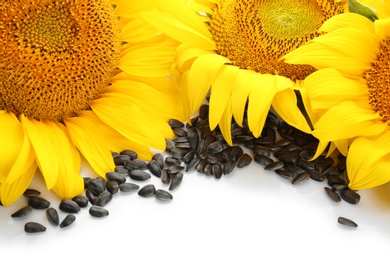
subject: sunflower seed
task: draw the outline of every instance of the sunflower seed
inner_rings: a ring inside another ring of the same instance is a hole
[[[64,228],[69,226],[74,223],[74,222],[76,219],[75,215],[72,214],[68,214],[63,220],[60,224],[60,226],[59,224],[60,228]]]
[[[274,161],[270,158],[262,155],[256,154],[254,156],[254,161],[257,163],[265,166],[274,163]]]
[[[106,190],[107,191],[105,191],[99,195],[95,203],[95,205],[100,206],[104,206],[112,200],[113,196],[110,192]],[[71,213],[76,213],[74,212],[68,212]]]
[[[198,146],[199,140],[199,136],[197,132],[195,131],[189,131],[187,137],[188,135],[189,142],[191,146],[191,149],[196,150]]]
[[[260,155],[268,157],[272,156],[271,155],[271,151],[264,147],[265,146],[260,146],[258,145],[256,146],[252,149],[254,153],[254,155]]]
[[[46,231],[46,227],[43,225],[39,223],[35,222],[27,222],[24,227],[25,232],[30,233],[35,233],[42,232]]]
[[[153,155],[152,160],[157,162],[161,170],[165,167],[164,160],[164,158],[162,154],[161,153],[157,153]]]
[[[155,194],[154,194],[157,199],[165,201],[170,200],[174,199],[173,198],[172,194],[165,190],[159,189],[155,191]]]
[[[57,210],[54,208],[51,207],[46,210],[46,215],[49,222],[54,225],[57,226],[59,225],[59,216]]]
[[[108,191],[112,194],[114,194],[118,193],[119,189],[119,184],[115,181],[108,181],[106,187]],[[121,184],[123,184],[122,182]]]
[[[128,174],[128,169],[125,168],[124,165],[117,165],[119,166],[115,166],[114,171],[121,174]]]
[[[96,178],[89,181],[87,185],[88,189],[89,190],[96,196],[100,195],[105,189],[105,185],[103,185],[103,183],[100,179]]]
[[[283,154],[278,157],[277,157],[279,161],[282,161],[284,163],[296,163],[297,159],[298,159],[298,155],[295,154],[290,152],[290,153]]]
[[[169,152],[173,151],[171,150],[174,149],[175,146],[173,141],[168,139],[165,139],[166,143],[166,146],[165,151]]]
[[[192,150],[190,151],[184,155],[183,160],[184,163],[188,164],[194,157],[196,153],[196,151],[194,150]]]
[[[28,200],[28,205],[35,209],[45,209],[49,207],[50,206],[50,202],[42,197],[37,196],[35,197],[30,197]]]
[[[307,171],[312,170],[316,169],[315,168],[315,166],[313,164],[306,160],[302,158],[298,158],[296,161],[296,165],[301,168]]]
[[[33,211],[33,207],[29,206],[31,205],[26,205],[28,206],[25,206],[21,208],[12,214],[11,213],[11,217],[16,218],[23,217],[29,214]]]
[[[161,178],[162,183],[167,184],[171,183],[170,182],[170,175],[167,171],[167,169],[165,169],[162,171]]]
[[[123,183],[119,185],[119,188],[121,192],[129,192],[134,191],[139,189],[139,185],[132,183]]]
[[[325,175],[316,170],[312,169],[313,170],[308,170],[309,175],[310,173],[310,178],[316,181],[317,181],[321,182],[325,180]]]
[[[112,181],[116,181],[118,184],[123,183],[127,180],[126,179],[122,174],[115,172],[107,172],[106,175],[105,175],[108,180]]]
[[[346,184],[344,180],[345,179],[343,179],[337,175],[331,175],[327,177],[328,183],[329,186],[333,186],[335,184]]]
[[[304,172],[299,174],[292,180],[292,184],[297,185],[295,184],[300,184],[306,181],[310,178],[310,174],[308,172]]]
[[[170,166],[167,168],[167,172],[170,174],[175,174],[179,173],[179,172],[184,170],[185,168],[184,166],[176,165],[172,165],[174,166]]]
[[[59,209],[64,212],[71,213],[78,213],[80,211],[80,207],[75,201],[67,199],[63,199],[60,203],[59,205]]]
[[[71,199],[76,202],[79,206],[81,208],[87,207],[88,203],[88,198],[86,196],[81,195],[77,196],[76,196]]]
[[[206,104],[202,104],[199,109],[199,118],[204,119],[206,119],[208,115],[209,111],[209,106]]]
[[[281,161],[275,161],[275,162],[265,166],[264,169],[267,170],[272,170],[274,171],[280,169],[284,166],[284,163]]]
[[[138,166],[138,169],[143,170],[147,170],[147,162],[144,160],[139,159],[135,159],[131,161]]]
[[[188,172],[189,171],[194,168],[195,165],[199,162],[199,158],[198,158],[194,156],[191,161],[187,163],[185,170],[186,171]]]
[[[155,176],[159,178],[161,177],[161,170],[160,166],[158,162],[154,160],[151,160],[147,165],[148,168],[151,173]]]
[[[97,196],[93,194],[91,190],[87,189],[85,193],[87,198],[88,198],[89,202],[93,205],[95,204],[97,197]]]
[[[337,193],[331,189],[327,187],[324,187],[325,190],[327,194],[332,200],[336,202],[340,202],[341,200],[340,196],[337,194],[339,193]]]
[[[221,142],[220,141],[216,141],[211,143],[207,146],[206,151],[210,153],[215,154],[223,151],[224,148]]]
[[[26,189],[24,193],[23,194],[24,196],[30,198],[28,197],[33,197],[38,196],[42,193],[40,191],[33,189]]]
[[[223,174],[226,175],[230,174],[234,169],[236,166],[237,162],[235,161],[226,161],[228,162],[224,163],[223,168]]]
[[[130,156],[126,155],[122,154],[124,155],[117,155],[113,157],[114,164],[117,166],[118,165],[125,165],[126,162],[130,160],[131,160]]]
[[[357,223],[356,223],[353,221],[347,218],[343,217],[339,217],[338,219],[338,223],[351,227],[358,227]]]
[[[147,180],[151,178],[151,175],[145,171],[141,170],[131,170],[129,173],[129,177],[134,180],[143,181]]]
[[[155,195],[156,190],[154,185],[152,184],[148,184],[144,186],[138,191],[138,195],[142,197],[150,197]]]
[[[122,155],[126,155],[130,157],[128,158],[131,160],[137,159],[138,155],[136,154],[138,153],[132,150],[127,149],[122,151],[118,154]]]
[[[180,173],[174,174],[169,187],[169,190],[173,190],[177,188],[181,183],[183,178],[183,173],[179,172]]]
[[[311,150],[304,150],[299,153],[299,156],[304,159],[309,161],[310,160],[312,159],[315,154],[316,151],[313,149],[309,149]]]
[[[283,138],[281,139],[277,141],[276,141],[274,145],[278,147],[283,147],[288,145],[292,142],[290,140],[286,138]]]
[[[340,194],[341,198],[345,201],[351,204],[355,204],[359,203],[360,199],[360,195],[356,192],[349,189],[345,189],[347,190],[342,190]]]
[[[252,162],[252,158],[249,154],[245,153],[243,153],[238,159],[236,164],[237,168],[242,168],[247,166]]]
[[[168,122],[169,126],[172,128],[179,128],[184,127],[184,123],[183,123],[180,121],[176,119],[170,119]]]
[[[220,179],[223,173],[222,168],[220,164],[213,164],[211,170],[212,173],[216,179]]]
[[[282,170],[278,169],[280,170],[275,170],[275,171],[279,176],[284,178],[286,179],[293,180],[295,178],[295,174],[289,171],[283,170]]]
[[[167,156],[165,159],[165,164],[168,166],[180,165],[181,164],[180,160],[176,158],[171,156]]]
[[[109,211],[106,209],[100,206],[91,206],[89,209],[89,214],[92,216],[100,218],[101,217],[107,216],[109,215]]]

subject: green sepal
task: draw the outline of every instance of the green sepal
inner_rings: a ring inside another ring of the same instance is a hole
[[[376,16],[376,11],[372,8],[359,2],[358,0],[346,0],[348,1],[349,9],[350,12],[359,14],[369,19],[373,22],[378,19],[377,14]]]

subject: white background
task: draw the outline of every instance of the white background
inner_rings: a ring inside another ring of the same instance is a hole
[[[364,259],[387,259],[390,255],[390,185],[385,185],[374,189],[359,191],[361,199],[359,204],[353,205],[343,201],[337,204],[327,197],[324,188],[328,184],[311,180],[299,185],[292,185],[290,181],[282,178],[272,171],[264,171],[262,165],[252,162],[248,167],[234,170],[230,175],[218,179],[193,171],[186,173],[180,186],[171,192],[174,198],[168,202],[163,202],[153,198],[141,198],[136,192],[116,194],[111,202],[105,206],[111,214],[104,218],[95,218],[89,215],[87,207],[76,214],[76,221],[67,228],[54,227],[47,221],[44,210],[34,210],[31,214],[19,219],[11,218],[11,214],[26,204],[26,198],[21,198],[11,207],[0,207],[0,259],[20,259],[72,259],[211,259],[283,259],[341,259],[345,257]],[[24,232],[24,223],[37,220],[48,228],[45,233],[29,234]],[[58,208],[59,200],[43,188],[39,174],[30,187],[42,190],[42,196],[52,201],[51,206]],[[141,186],[152,183],[158,188],[169,189],[157,178],[153,176],[148,181],[142,182],[129,180]],[[356,221],[359,226],[355,228],[344,226],[336,222],[339,215]],[[86,166],[83,175],[88,177],[89,171]],[[66,213],[60,212],[60,221],[65,217]]]

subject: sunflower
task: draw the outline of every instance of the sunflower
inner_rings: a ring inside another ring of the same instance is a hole
[[[306,78],[302,88],[305,106],[314,127],[312,134],[320,140],[319,153],[331,142],[344,142],[343,154],[347,155],[347,173],[350,181],[349,187],[356,190],[374,187],[390,181],[390,176],[387,172],[389,168],[390,138],[389,128],[390,120],[390,96],[389,92],[390,86],[390,19],[379,12],[377,21],[373,22],[363,16],[351,12],[330,18],[319,30],[327,33],[315,39],[309,43],[288,54],[284,57],[286,62],[294,64],[309,64],[319,69]],[[386,9],[390,6],[387,2]]]
[[[307,65],[292,65],[278,60],[284,55],[320,35],[317,30],[330,17],[344,12],[345,7],[340,1],[326,0],[306,0],[302,1],[290,0],[195,0],[185,4],[182,0],[154,1],[158,9],[154,11],[140,14],[147,22],[180,43],[172,65],[172,77],[182,94],[184,113],[189,121],[190,116],[196,113],[209,94],[209,122],[211,130],[218,126],[227,142],[232,146],[231,131],[232,120],[242,126],[246,112],[248,126],[255,137],[260,136],[268,111],[272,106],[280,116],[293,126],[299,126],[307,132],[311,129],[295,104],[297,100],[294,90],[295,84],[315,71],[314,67]]]
[[[80,173],[81,157],[84,157],[96,174],[105,178],[105,173],[114,169],[112,152],[133,148],[141,159],[150,159],[152,154],[150,148],[165,149],[165,139],[174,137],[167,122],[169,118],[184,119],[178,111],[182,110],[177,103],[178,93],[170,84],[168,78],[170,60],[175,50],[175,45],[142,20],[137,13],[153,7],[142,2],[99,0],[38,0],[34,1],[20,0],[5,0],[0,3],[0,143],[1,148],[0,181],[0,200],[3,205],[10,205],[26,190],[36,172],[41,172],[48,190],[52,190],[61,198],[70,198],[83,192],[83,179]]]

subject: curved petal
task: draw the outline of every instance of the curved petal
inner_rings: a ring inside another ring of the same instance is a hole
[[[23,142],[23,137],[24,135],[23,128],[20,122],[14,114],[7,112],[3,110],[0,110],[0,148],[1,146],[0,153],[1,162],[0,167],[0,182],[4,180],[7,176],[10,170],[13,166],[15,162],[19,155]]]
[[[232,89],[236,79],[239,68],[235,66],[223,66],[220,71],[211,88],[211,91],[209,105],[209,126],[212,131],[218,124],[220,120],[226,109],[226,107],[229,102],[230,98],[232,94]]]
[[[44,178],[46,183],[46,186],[48,190],[52,189],[55,184],[57,180],[58,173],[59,167],[59,158],[58,153],[62,148],[59,144],[65,142],[63,133],[59,133],[58,128],[52,122],[46,121],[37,121],[33,119],[29,119],[22,115],[20,117],[23,126],[31,142],[33,148],[35,152],[36,156],[37,163]]]
[[[100,176],[105,177],[106,172],[113,170],[115,166],[112,157],[111,151],[106,143],[104,138],[100,135],[99,130],[100,126],[95,124],[87,118],[85,113],[82,117],[74,117],[68,118],[64,120],[70,137],[73,142],[95,172]]]
[[[230,97],[226,106],[225,105],[225,110],[222,116],[221,117],[219,124],[219,127],[223,136],[227,143],[231,146],[233,145],[231,132],[232,120],[232,101],[231,97]]]
[[[318,139],[330,141],[342,139],[347,139],[359,136],[374,136],[384,131],[386,124],[382,122],[380,116],[370,109],[367,109],[353,102],[345,101],[329,109],[318,121],[314,126],[313,136],[314,134]]]
[[[240,69],[238,72],[235,83],[233,87],[232,94],[232,110],[233,116],[237,124],[242,125],[244,117],[244,113],[248,98],[251,88],[251,86],[258,76],[257,72],[246,70]]]
[[[351,28],[361,30],[370,34],[373,33],[374,29],[374,25],[373,24],[370,20],[363,16],[355,13],[347,12],[349,13],[345,13],[331,17],[331,18],[325,21],[319,29],[320,32],[330,32],[343,28]]]
[[[225,64],[229,62],[228,58],[215,54],[207,54],[199,57],[194,61],[191,67],[188,77],[188,101],[191,113],[195,113],[199,108],[204,101],[206,95],[209,90],[215,79],[218,75],[220,70]]]
[[[71,139],[66,132],[65,126],[57,122],[57,127],[63,132],[67,139],[67,142],[62,142],[62,149],[58,152],[60,153],[60,157],[59,172],[56,184],[53,186],[53,190],[60,198],[65,199],[70,199],[74,197],[83,193],[84,189],[84,181],[80,174],[81,159],[79,152],[73,144]]]

